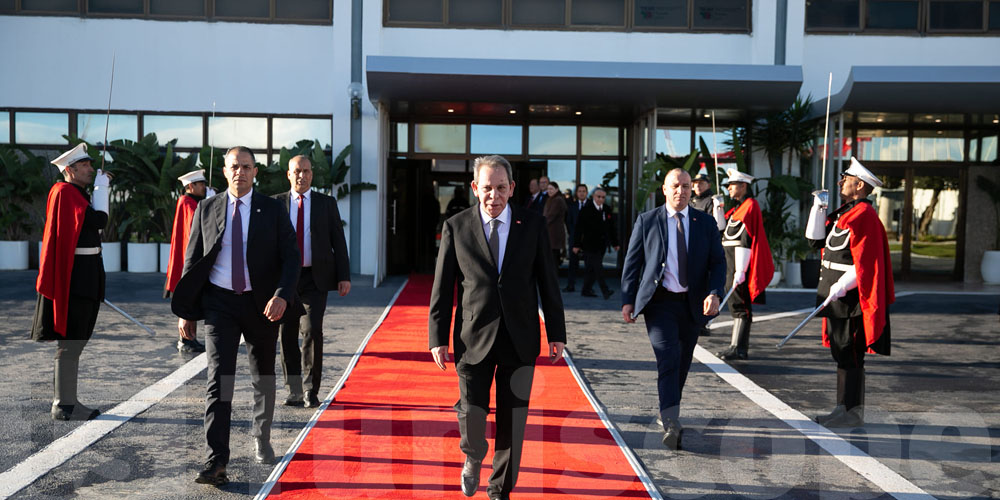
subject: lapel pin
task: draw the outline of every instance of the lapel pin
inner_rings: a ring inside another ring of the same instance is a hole
[[[260,213],[261,210],[259,208],[255,210],[257,211],[255,212]]]
[[[521,224],[521,220],[516,220],[515,223],[517,224]]]

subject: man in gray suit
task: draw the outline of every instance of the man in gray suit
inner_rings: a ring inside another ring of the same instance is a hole
[[[538,306],[540,300],[545,317],[549,359],[553,364],[561,358],[566,339],[563,307],[544,217],[529,210],[509,206],[508,201],[514,189],[510,164],[503,157],[494,155],[475,159],[472,188],[481,202],[444,222],[437,261],[429,315],[429,344],[435,363],[444,371],[448,357],[449,338],[453,340],[456,370],[459,377],[460,399],[456,404],[461,436],[460,447],[467,457],[461,475],[462,492],[473,497],[479,486],[481,465],[489,449],[485,435],[491,385],[496,379],[496,432],[493,468],[487,491],[490,498],[507,499],[516,482],[535,363],[541,346]],[[457,288],[458,297],[453,332],[451,315]]]
[[[291,223],[296,232],[297,243],[303,261],[297,288],[299,302],[304,306],[305,315],[287,314],[279,329],[281,345],[281,362],[288,394],[284,404],[290,406],[318,407],[320,403],[318,396],[322,375],[323,339],[323,319],[327,305],[328,291],[337,289],[339,296],[347,296],[351,287],[348,252],[336,199],[311,190],[313,175],[311,161],[306,156],[298,155],[289,160],[287,173],[291,190],[274,196],[288,210]],[[302,335],[302,347],[300,352],[299,343],[300,330]]]

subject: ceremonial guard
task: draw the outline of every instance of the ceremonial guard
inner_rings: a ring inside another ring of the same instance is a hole
[[[722,244],[725,250],[727,266],[731,272],[727,277],[727,290],[736,287],[728,303],[733,319],[731,346],[716,355],[725,360],[748,360],[749,337],[752,321],[752,303],[765,304],[765,289],[773,277],[774,265],[764,228],[761,209],[748,188],[755,178],[731,167],[727,171],[728,179],[726,184],[730,197],[739,204],[725,214],[727,223],[722,235]]]
[[[207,186],[203,168],[183,175],[177,178],[183,185],[185,192],[177,201],[171,236],[171,245],[164,294],[164,298],[170,298],[182,274],[185,254],[193,216],[199,202],[205,198]],[[196,339],[196,322],[186,323],[179,318],[178,323],[179,338],[177,342],[177,349],[183,353],[200,353],[205,351],[205,346]],[[190,325],[189,329],[181,328],[184,324]]]
[[[52,418],[58,420],[89,420],[99,416],[99,410],[86,407],[77,400],[77,386],[80,354],[92,335],[105,290],[105,275],[101,253],[101,231],[108,221],[109,199],[108,193],[109,177],[101,171],[93,168],[85,143],[81,143],[52,161],[59,169],[65,180],[54,183],[47,196],[46,219],[40,251],[39,272],[36,284],[38,295],[32,329],[32,338],[37,341],[57,341],[54,369],[54,398],[51,409]],[[93,204],[85,188],[96,181]]]
[[[890,355],[890,328],[888,306],[894,302],[894,289],[888,243],[886,233],[868,197],[874,188],[882,185],[881,181],[852,157],[850,168],[840,176],[840,194],[844,204],[827,216],[827,191],[816,191],[805,234],[816,249],[822,247],[822,264],[817,292],[817,305],[827,304],[818,315],[824,318],[822,336],[824,346],[830,347],[832,356],[837,363],[837,405],[830,414],[816,417],[816,421],[828,427],[853,427],[863,425],[865,384],[864,357],[866,353]]]
[[[707,170],[703,162],[697,174],[692,180],[692,185],[693,195],[689,204],[692,207],[708,214],[712,214],[713,200],[714,191],[712,190]]]

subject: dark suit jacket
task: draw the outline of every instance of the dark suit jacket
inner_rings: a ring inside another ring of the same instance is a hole
[[[499,274],[490,252],[477,204],[444,221],[430,304],[429,323],[429,348],[449,345],[449,335],[453,333],[455,362],[464,359],[466,363],[474,364],[483,360],[492,346],[502,317],[521,362],[532,363],[539,354],[541,343],[538,310],[539,298],[545,317],[548,342],[565,342],[566,336],[563,306],[544,218],[528,210],[511,207],[511,225],[502,267]],[[456,287],[458,296],[453,332],[452,325],[452,307],[455,302]]]
[[[603,254],[609,246],[613,247],[619,246],[616,228],[614,222],[614,217],[608,204],[606,202],[599,211],[592,200],[588,200],[581,212],[577,221],[573,246],[581,248],[586,252]]]
[[[313,190],[310,194],[310,229],[312,260],[312,275],[318,289],[324,291],[336,290],[339,281],[350,281],[350,266],[346,241],[336,199]],[[290,203],[291,194],[287,191],[274,196],[288,212],[291,208]]]
[[[542,215],[544,208],[545,204],[548,198],[548,193],[545,191],[541,191],[535,199],[531,200],[530,195],[526,203],[525,208]]]
[[[666,208],[661,206],[639,215],[635,223],[624,262],[621,288],[623,306],[632,303],[635,307],[635,315],[642,313],[656,290],[661,284],[662,273],[665,266],[669,239],[673,238],[674,232],[668,229]],[[689,210],[688,261],[688,303],[696,324],[703,325],[712,317],[702,315],[704,299],[712,289],[722,294],[726,276],[727,268],[719,231],[713,218],[701,211]]]
[[[575,231],[578,224],[580,210],[577,198],[574,196],[571,200],[567,201],[567,206],[566,223],[568,239],[570,246],[574,245],[575,239]],[[584,201],[585,206],[589,202],[589,199]]]
[[[301,261],[294,231],[289,220],[287,212],[278,201],[253,191],[250,204],[250,216],[246,246],[246,264],[248,269],[252,295],[261,316],[268,301],[273,297],[281,297],[287,302],[289,308],[293,307]],[[228,195],[226,190],[219,194],[200,203],[194,214],[185,259],[184,271],[171,300],[171,310],[179,317],[190,320],[200,320],[205,317],[201,305],[201,296],[204,288],[209,282],[209,274],[221,249],[223,233],[228,222],[227,213]]]

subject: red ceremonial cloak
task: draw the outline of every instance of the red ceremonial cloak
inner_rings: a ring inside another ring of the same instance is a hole
[[[191,224],[198,201],[187,195],[183,195],[177,201],[171,237],[171,246],[166,279],[166,290],[173,292],[182,275],[184,262]]]
[[[56,182],[51,188],[47,199],[46,218],[40,250],[39,271],[36,283],[36,292],[53,301],[53,326],[55,331],[64,337],[66,336],[69,293],[76,248],[83,224],[89,202],[76,186],[68,182]]]
[[[862,310],[865,337],[869,353],[876,353],[870,348],[881,336],[886,323],[887,306],[894,303],[895,297],[890,255],[886,232],[874,209],[870,203],[859,203],[838,218],[836,225],[841,230],[850,229],[850,249],[856,271],[860,305]],[[826,321],[824,318],[822,339],[824,346],[829,347],[829,341],[826,331]]]
[[[765,289],[773,278],[774,264],[767,238],[763,226],[762,213],[756,200],[748,197],[740,205],[729,210],[726,214],[726,219],[742,221],[745,229],[752,239],[751,258],[748,270],[747,280],[752,300],[756,299]]]

